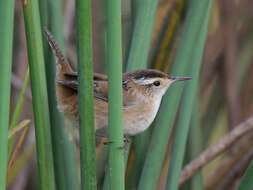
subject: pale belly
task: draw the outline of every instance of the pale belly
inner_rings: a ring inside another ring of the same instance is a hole
[[[124,118],[124,124],[125,122],[124,129],[124,134],[132,136],[142,132],[148,128],[154,120],[159,108],[160,102],[156,104],[158,105],[145,105],[145,107],[136,108],[140,110],[134,113],[138,113],[135,116],[131,117],[127,117],[125,113]],[[151,106],[152,108],[152,109],[150,108]]]
[[[154,119],[158,111],[160,105],[160,101],[158,100],[153,103],[154,104],[147,103],[131,106],[127,108],[123,109],[123,129],[124,135],[127,135],[132,136],[142,132],[148,128],[150,126]],[[108,121],[107,115],[107,111],[105,109],[101,110],[102,109],[95,108],[96,114],[96,119],[95,126],[96,124],[96,129],[101,129],[106,130]]]
[[[153,115],[149,117],[146,117],[142,114],[137,117],[130,120],[126,120],[125,123],[126,125],[124,127],[124,134],[126,135],[133,136],[144,131],[150,126],[153,121],[155,117],[155,115]]]

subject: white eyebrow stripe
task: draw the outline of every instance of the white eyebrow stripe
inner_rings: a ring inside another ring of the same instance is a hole
[[[155,81],[159,80],[159,78],[155,78],[149,79],[151,78],[148,79],[143,77],[139,79],[134,79],[134,83],[135,82],[141,85],[146,85],[151,84]]]

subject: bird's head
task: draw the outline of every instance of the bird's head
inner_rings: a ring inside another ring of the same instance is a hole
[[[144,93],[145,93],[145,96],[150,96],[160,98],[158,97],[162,97],[170,86],[172,84],[177,81],[182,81],[189,80],[192,78],[190,77],[173,77],[163,72],[157,70],[151,69],[146,69],[144,70],[139,70],[129,73],[127,73],[127,77],[131,78],[131,80],[135,83],[137,88]]]

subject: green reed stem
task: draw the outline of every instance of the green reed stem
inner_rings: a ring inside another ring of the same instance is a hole
[[[149,49],[151,44],[153,27],[156,13],[158,1],[150,0],[136,0],[135,4],[133,5],[137,6],[135,12],[135,16],[133,32],[133,36],[131,40],[130,52],[129,53],[127,63],[127,70],[133,70],[137,68],[143,68],[147,65]]]
[[[75,151],[73,143],[71,143],[65,131],[63,114],[58,111],[57,106],[56,96],[55,79],[55,67],[56,63],[51,50],[45,37],[44,40],[44,54],[46,65],[47,86],[50,116],[51,131],[52,139],[53,155],[54,159],[55,179],[57,188],[62,190],[67,189],[71,189],[75,190],[78,188],[76,167],[75,156]],[[61,48],[63,49],[64,40],[63,35],[63,25],[62,0],[56,0],[52,1],[48,0],[39,0],[40,6],[41,24],[42,28],[46,27],[51,32]]]
[[[151,34],[152,34],[155,17],[157,8],[158,1],[154,0],[135,0],[134,6],[135,5],[136,6],[135,15],[134,25],[131,42],[130,51],[128,56],[127,65],[127,70],[134,70],[138,68],[145,68],[147,64],[149,51],[151,43],[152,38]]]
[[[39,176],[39,185],[40,189],[54,190],[55,188],[53,161],[51,140],[50,123],[48,102],[47,89],[46,83],[44,62],[42,40],[40,22],[39,8],[37,0],[26,0],[23,5],[25,26],[27,42],[30,73],[32,91],[33,101],[33,109],[35,121],[36,148],[37,150],[37,161]]]
[[[199,96],[196,96],[195,99],[193,111],[191,119],[191,124],[189,132],[188,147],[187,145],[188,151],[187,149],[189,156],[187,157],[189,157],[187,161],[189,162],[194,159],[199,155],[202,150],[203,144],[203,139],[202,128],[200,127],[199,120],[200,115],[199,108],[198,104]],[[191,189],[198,190],[202,190],[203,188],[203,182],[202,178],[201,171],[198,171],[190,181]]]
[[[151,45],[153,27],[156,14],[157,6],[157,1],[148,0],[136,0],[134,3],[135,13],[134,24],[131,42],[129,52],[127,64],[127,71],[133,71],[133,70],[146,68],[148,64],[148,57]],[[132,145],[133,150],[135,155],[135,159],[132,164],[133,164],[132,169],[130,170],[126,180],[126,188],[129,189],[135,188],[138,184],[140,174],[142,169],[146,154],[151,133],[151,128],[138,136],[134,137]]]
[[[164,159],[166,151],[169,135],[174,122],[177,110],[179,106],[180,101],[183,90],[183,84],[178,83],[170,87],[170,88],[164,97],[161,105],[160,110],[155,120],[155,125],[152,136],[147,156],[141,176],[138,189],[152,190],[155,189],[160,173]],[[189,60],[193,52],[197,48],[194,48],[197,34],[198,35],[200,25],[203,23],[196,21],[196,17],[201,18],[202,15],[196,12],[197,16],[192,18],[192,11],[188,10],[184,27],[177,50],[175,62],[172,67],[171,75],[180,76],[186,75],[189,67]]]
[[[107,57],[108,69],[109,91],[109,127],[108,129],[110,145],[109,146],[109,164],[108,168],[109,174],[109,184],[110,190],[124,190],[124,150],[123,135],[122,104],[122,59],[121,28],[121,1],[108,0],[106,3],[107,21]]]
[[[182,166],[189,129],[190,124],[190,120],[192,115],[194,100],[197,95],[199,76],[204,48],[205,44],[208,27],[210,12],[212,5],[212,0],[194,0],[189,8],[191,16],[194,20],[193,21],[201,23],[199,26],[199,30],[198,35],[195,36],[195,50],[193,51],[189,60],[193,66],[189,71],[189,75],[193,78],[190,82],[186,84],[183,95],[182,101],[182,105],[178,121],[178,124],[176,128],[175,141],[173,146],[171,162],[170,163],[169,173],[167,181],[167,189],[178,189],[178,184]]]
[[[7,170],[8,148],[8,134],[10,102],[11,77],[12,53],[13,32],[14,14],[14,1],[12,0],[7,1],[3,0],[0,0],[0,50],[0,59],[1,63],[0,76],[0,85],[2,89],[0,92],[0,190],[6,190],[6,176]]]
[[[76,7],[77,13],[76,17],[78,40],[77,39],[78,61],[79,85],[78,91],[79,95],[79,112],[80,142],[80,148],[81,170],[81,189],[90,190],[96,189],[96,171],[95,140],[94,121],[93,98],[93,75],[92,42],[92,35],[91,2],[90,0],[76,0]]]

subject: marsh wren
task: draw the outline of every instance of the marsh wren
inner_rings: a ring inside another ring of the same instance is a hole
[[[158,111],[163,96],[172,83],[176,81],[182,81],[192,79],[189,77],[172,77],[160,71],[152,69],[146,69],[144,70],[139,70],[132,72],[124,73],[123,76],[122,86],[123,92],[123,132],[125,136],[132,136],[142,132],[148,128],[154,119]],[[65,116],[78,125],[78,76],[62,53],[57,43],[49,32],[45,29],[45,34],[55,56],[57,64],[56,69],[56,90],[59,110],[64,112]],[[106,134],[106,130],[108,122],[108,83],[107,76],[102,74],[94,73],[94,100],[95,126],[96,132],[100,132],[100,134]]]

